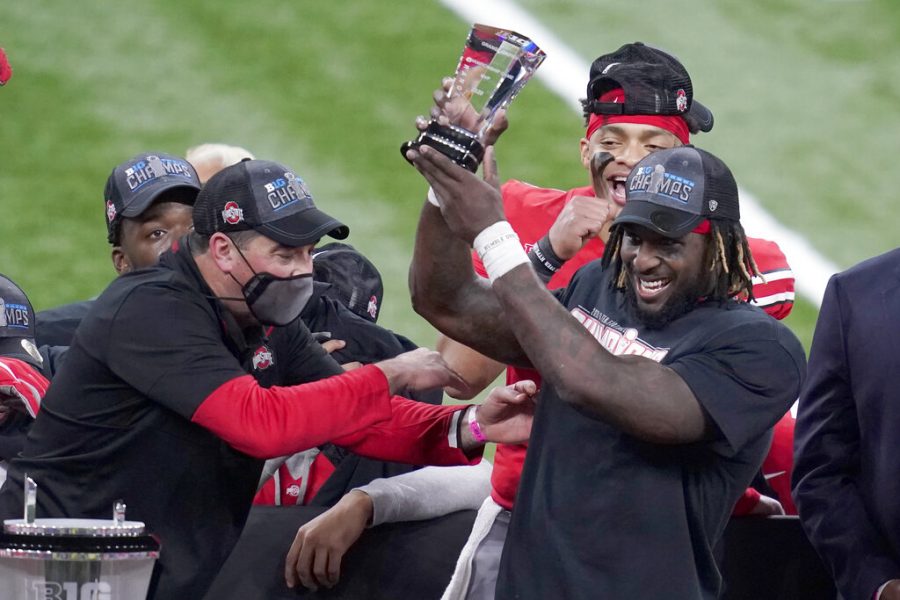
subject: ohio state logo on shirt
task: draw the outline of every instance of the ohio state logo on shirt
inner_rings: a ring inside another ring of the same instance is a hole
[[[296,484],[291,484],[293,485],[288,486],[285,492],[287,495],[295,498],[299,496],[300,492],[300,486]]]
[[[224,206],[222,213],[223,220],[227,223],[233,225],[243,221],[243,212],[236,202],[232,201],[228,201]]]
[[[252,365],[255,370],[264,370],[271,366],[274,362],[273,355],[267,346],[263,345],[256,350],[252,359]]]
[[[107,218],[110,223],[115,219],[117,213],[116,208],[112,200],[108,200],[106,204],[106,212]]]

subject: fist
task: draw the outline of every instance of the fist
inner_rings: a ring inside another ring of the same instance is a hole
[[[566,204],[549,231],[549,237],[552,249],[557,256],[564,260],[570,260],[591,239],[599,234],[610,219],[610,206],[608,200],[595,197],[575,196]]]

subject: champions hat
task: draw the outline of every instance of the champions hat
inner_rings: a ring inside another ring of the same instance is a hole
[[[118,244],[118,231],[121,218],[135,218],[146,210],[164,193],[181,189],[182,195],[174,196],[172,200],[192,204],[201,186],[195,170],[186,159],[163,153],[142,153],[115,167],[107,180],[104,192],[109,243]]]
[[[658,115],[683,116],[691,133],[707,132],[712,129],[714,122],[712,112],[693,98],[692,82],[686,69],[675,57],[663,51],[637,41],[623,46],[614,52],[598,57],[591,65],[587,90],[587,109],[592,113],[600,115]],[[616,89],[624,90],[624,102],[608,102],[600,101],[601,96]]]
[[[21,359],[35,366],[40,367],[42,360],[34,344],[35,328],[35,314],[30,302],[23,290],[11,280],[0,274],[0,355],[12,357]]]
[[[691,145],[653,152],[645,157],[633,168],[626,181],[626,202],[613,225],[629,223],[641,225],[670,238],[679,238],[692,231],[706,219],[740,221],[737,184],[731,172],[721,160],[705,151]]]
[[[336,299],[358,315],[375,323],[380,311],[383,294],[383,284],[380,272],[371,261],[349,244],[335,242],[317,248],[312,256],[314,280],[330,284],[324,294]]]
[[[312,197],[304,181],[290,169],[276,162],[261,160],[245,160],[222,170],[209,179],[199,194],[193,210],[194,229],[197,233],[208,236],[216,232],[231,232],[253,230],[283,245],[294,247],[313,244],[326,234],[341,240],[349,235],[348,227],[315,207]]]

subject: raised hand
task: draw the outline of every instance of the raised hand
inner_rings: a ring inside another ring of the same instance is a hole
[[[433,92],[433,105],[430,112],[430,117],[442,125],[455,125],[473,132],[479,128],[478,120],[480,116],[466,96],[459,94],[451,96],[450,92],[454,81],[454,77],[445,77],[442,81],[442,86]],[[484,134],[482,142],[485,146],[493,145],[507,128],[509,124],[505,110],[501,109],[497,111],[491,126]],[[428,118],[419,115],[416,119],[416,128],[423,132],[428,126]]]
[[[471,245],[476,235],[489,225],[505,219],[500,192],[496,185],[496,169],[493,147],[488,147],[485,152],[484,165],[485,180],[455,164],[439,152],[427,146],[421,146],[417,149],[410,149],[406,156],[426,179],[432,187],[441,203],[441,212],[447,225],[456,236]]]
[[[603,180],[603,171],[614,159],[612,155],[606,152],[596,152],[592,158],[590,166],[595,196],[575,196],[566,204],[549,231],[548,236],[551,247],[556,256],[565,261],[570,259],[591,239],[598,236],[611,219],[611,200],[608,196],[608,189]]]

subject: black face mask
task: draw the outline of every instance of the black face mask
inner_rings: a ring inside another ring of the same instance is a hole
[[[256,273],[235,243],[236,248],[247,266],[254,274],[242,287],[243,298],[254,317],[263,325],[282,326],[289,324],[298,318],[312,295],[313,291],[312,273],[283,278],[276,277],[266,272]],[[228,274],[236,281],[233,275]]]

